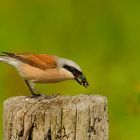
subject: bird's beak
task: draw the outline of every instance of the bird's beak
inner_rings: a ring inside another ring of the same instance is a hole
[[[74,79],[79,83],[79,84],[84,86],[85,87],[89,86],[89,82],[88,84],[86,77],[82,74],[83,75],[80,75]]]

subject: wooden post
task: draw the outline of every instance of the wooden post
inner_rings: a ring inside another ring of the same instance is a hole
[[[28,97],[21,96],[17,97],[12,97],[8,99],[4,102],[4,113],[3,118],[4,124],[3,122],[4,128],[4,140],[108,140],[108,122],[107,105],[107,101],[106,97],[95,95],[79,95],[77,96],[59,96],[55,98],[49,99],[35,99]]]

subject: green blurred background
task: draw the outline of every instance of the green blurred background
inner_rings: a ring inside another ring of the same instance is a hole
[[[50,93],[60,93],[64,96],[69,94],[74,95],[82,93],[87,94],[98,94],[107,96],[109,106],[110,140],[140,140],[140,59],[140,1],[135,0],[133,1],[118,0],[114,1],[94,0],[28,0],[20,1],[22,0],[2,0],[0,3],[0,51],[17,52],[24,52],[43,53],[54,54],[63,57],[69,58],[77,62],[82,68],[90,83],[90,87],[86,89],[73,81],[68,81],[57,84],[37,85],[40,90]],[[0,91],[1,95],[0,102],[0,135],[2,140],[2,111],[3,101],[11,96],[24,95],[30,95],[29,91],[25,85],[24,81],[19,76],[14,68],[1,63],[0,66]]]

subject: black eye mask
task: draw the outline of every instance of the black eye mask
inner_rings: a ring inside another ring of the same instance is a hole
[[[76,77],[79,75],[82,75],[82,72],[78,70],[72,66],[66,65],[64,65],[64,68],[68,70]]]

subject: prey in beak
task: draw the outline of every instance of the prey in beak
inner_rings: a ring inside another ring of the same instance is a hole
[[[86,78],[82,72],[76,68],[72,66],[66,65],[64,65],[64,68],[68,70],[73,74],[75,79],[79,84],[84,86],[85,87],[89,86],[89,83],[88,83]]]
[[[89,86],[89,82],[88,84],[86,77],[82,74],[76,77],[75,78],[75,79],[79,84],[84,86],[85,87]]]

